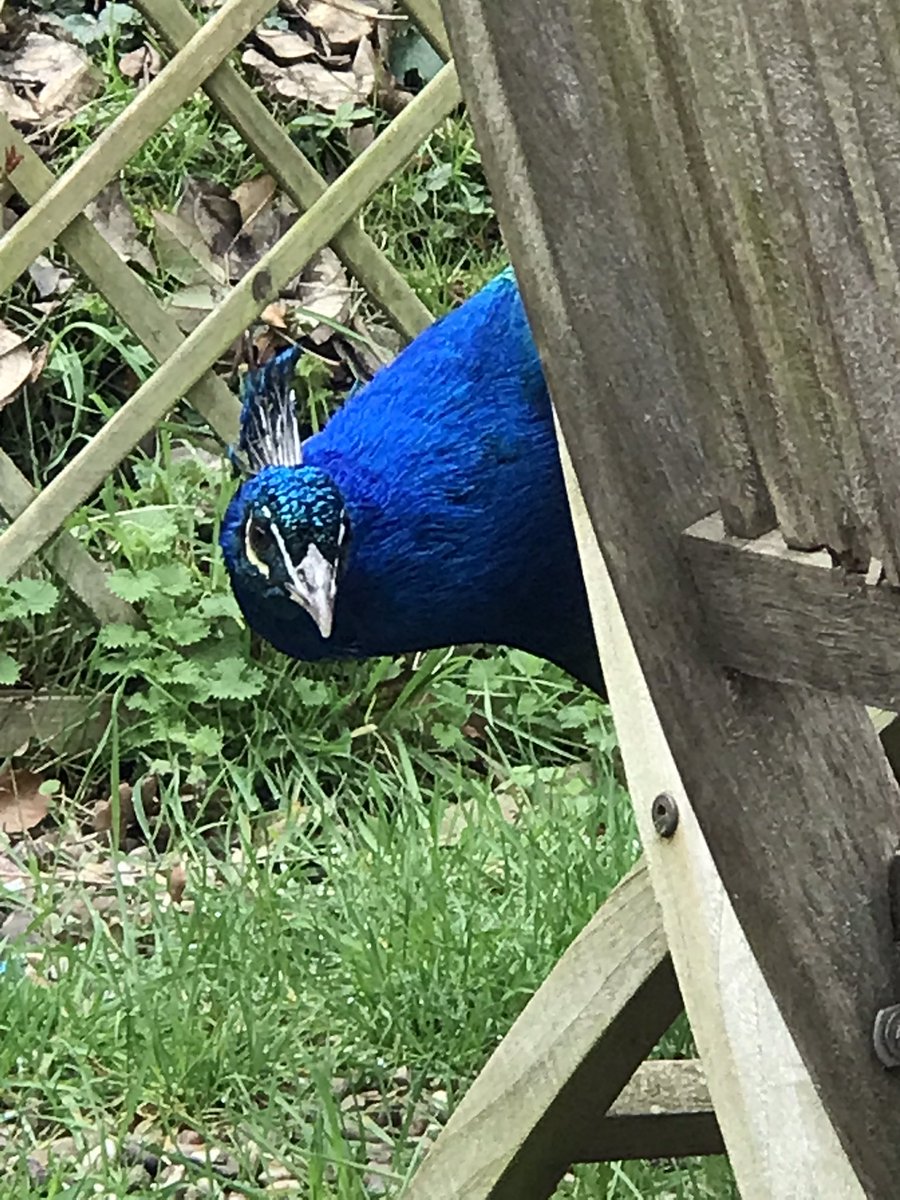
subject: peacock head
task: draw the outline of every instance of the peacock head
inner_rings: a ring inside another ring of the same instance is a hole
[[[302,443],[296,415],[296,398],[291,382],[298,351],[291,348],[248,376],[245,386],[236,461],[247,476],[230,506],[231,556],[235,568],[254,592],[268,596],[282,594],[308,612],[324,640],[331,636],[338,583],[347,552],[350,526],[342,495],[331,477],[321,468],[303,464]]]

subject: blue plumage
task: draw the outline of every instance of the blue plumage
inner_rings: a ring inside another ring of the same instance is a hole
[[[513,645],[556,662],[601,691],[602,682],[558,456],[548,393],[514,277],[509,269],[421,335],[346,402],[321,432],[300,445],[289,386],[297,351],[288,351],[251,376],[245,390],[239,453],[251,474],[230,502],[220,540],[238,602],[249,624],[281,651],[304,660],[358,658],[474,642]]]

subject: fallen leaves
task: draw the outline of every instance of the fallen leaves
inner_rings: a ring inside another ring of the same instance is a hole
[[[40,790],[44,780],[39,774],[23,769],[7,771],[0,775],[0,830],[7,833],[22,833],[33,829],[43,821],[49,810],[49,797]]]
[[[370,94],[374,78],[359,77],[351,70],[334,70],[317,61],[296,61],[286,65],[277,63],[255,50],[244,51],[242,61],[253,69],[270,94],[280,99],[311,104],[328,111],[335,112],[346,103],[362,103]]]
[[[127,79],[138,80],[140,84],[145,84],[158,74],[162,68],[162,60],[158,51],[148,44],[144,44],[126,53],[119,58],[118,67],[121,74]]]
[[[357,44],[371,35],[380,14],[378,9],[370,4],[353,2],[337,4],[320,0],[316,0],[310,6],[305,15],[306,23],[319,31],[327,40],[332,50],[346,49]]]
[[[140,240],[136,223],[122,192],[119,180],[113,180],[85,207],[85,216],[92,221],[97,229],[123,261],[135,262],[149,273],[155,273],[156,263],[150,251]]]
[[[99,80],[86,53],[79,47],[44,32],[28,32],[18,49],[0,51],[0,106],[13,123],[37,126],[67,118],[98,90]]]
[[[225,295],[229,286],[241,279],[296,221],[297,209],[279,190],[273,177],[264,173],[240,184],[231,191],[214,182],[187,176],[174,213],[154,211],[156,257],[161,267],[182,285],[169,296],[168,304],[181,328],[188,333]],[[283,290],[281,298],[266,309],[262,319],[277,329],[306,332],[317,345],[332,337],[332,322],[342,323],[351,311],[352,293],[348,277],[336,255],[327,247]]]
[[[377,22],[384,17],[374,5],[353,0],[344,0],[339,4],[316,0],[307,7],[296,10],[301,32],[289,29],[259,30],[255,35],[256,47],[243,51],[242,62],[251,69],[266,91],[279,99],[332,113],[362,105],[372,97],[377,76],[375,49]]]
[[[0,321],[0,410],[13,400],[22,386],[30,377],[33,365],[33,358],[22,337]]]

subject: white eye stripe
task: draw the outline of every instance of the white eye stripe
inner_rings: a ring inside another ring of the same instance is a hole
[[[270,568],[268,564],[257,555],[252,546],[251,536],[252,516],[247,521],[244,528],[244,543],[245,555],[249,563],[265,578],[270,578]]]
[[[286,545],[279,527],[275,522],[271,522],[269,528],[272,535],[277,545],[286,569],[289,575],[294,573],[293,563],[287,551]]]

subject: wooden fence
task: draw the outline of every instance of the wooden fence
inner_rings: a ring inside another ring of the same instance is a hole
[[[276,4],[276,0],[228,0],[202,27],[180,0],[139,0],[139,7],[172,55],[165,66],[76,162],[57,179],[3,112],[0,116],[0,190],[13,189],[29,206],[27,212],[0,240],[0,296],[54,240],[159,364],[156,371],[48,485],[38,493],[0,447],[0,508],[12,522],[0,533],[0,581],[14,576],[37,551],[98,622],[137,623],[138,613],[108,589],[106,569],[62,525],[183,396],[227,443],[237,433],[238,400],[210,367],[320,249],[329,244],[402,336],[409,340],[429,324],[433,316],[354,218],[362,207],[462,100],[453,65],[449,63],[330,187],[227,58]],[[84,209],[139,150],[201,86],[303,215],[195,330],[185,337],[173,317],[84,215]],[[84,740],[69,698],[10,693],[0,706],[0,754],[8,753],[31,737],[58,743]],[[435,0],[407,0],[403,7],[440,56],[448,57],[446,37]]]

